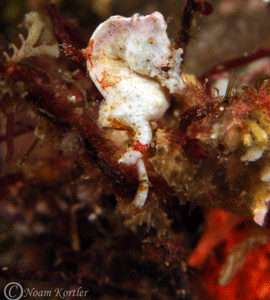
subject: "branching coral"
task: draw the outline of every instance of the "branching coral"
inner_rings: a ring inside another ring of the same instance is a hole
[[[14,43],[10,44],[10,46],[13,50],[12,56],[10,56],[5,52],[3,52],[8,62],[17,63],[32,56],[47,55],[54,57],[59,57],[60,53],[59,47],[56,43],[53,45],[42,44],[35,47],[35,45],[40,37],[45,26],[45,23],[41,20],[41,16],[36,12],[31,12],[25,15],[25,19],[22,25],[28,30],[28,34],[26,40],[21,33],[19,36],[22,44],[19,49]]]

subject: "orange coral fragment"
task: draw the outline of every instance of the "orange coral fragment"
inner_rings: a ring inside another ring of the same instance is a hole
[[[218,284],[218,278],[220,274],[222,263],[217,256],[213,256],[208,262],[201,275],[202,281],[208,284],[204,284],[204,291],[206,294],[203,299],[219,300],[220,299],[241,300],[266,300],[270,299],[270,280],[269,282],[270,274],[270,245],[269,241],[266,245],[259,247],[255,250],[251,251],[246,257],[246,261],[242,268],[231,280],[228,285],[224,286]],[[229,254],[231,248],[239,238],[236,231],[232,231],[227,237],[227,244],[221,250],[225,256]]]
[[[247,218],[235,214],[218,209],[209,209],[206,218],[206,228],[204,233],[201,239],[197,245],[194,251],[191,255],[188,260],[189,265],[196,268],[201,268],[206,261],[208,257],[214,249],[216,247],[228,238],[228,234],[238,225]]]

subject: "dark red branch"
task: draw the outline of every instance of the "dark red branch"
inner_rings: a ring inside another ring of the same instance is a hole
[[[6,136],[7,152],[5,160],[6,163],[10,162],[14,153],[14,143],[13,139],[14,123],[14,114],[12,113],[7,115],[6,124]]]
[[[176,44],[176,48],[180,48],[184,49],[189,41],[191,24],[194,11],[193,10],[193,0],[187,0],[187,2],[185,6],[182,19],[181,24],[179,28],[179,32],[175,40]]]
[[[176,44],[176,48],[181,48],[183,49],[185,54],[185,49],[190,39],[190,33],[192,22],[193,16],[196,11],[199,12],[204,15],[208,15],[212,13],[213,9],[211,4],[206,1],[200,0],[199,1],[193,0],[186,0],[186,3],[183,14],[180,27],[179,28],[179,32],[175,40]]]
[[[233,69],[247,64],[264,57],[269,57],[270,55],[270,49],[260,49],[253,53],[249,54],[249,55],[234,59],[227,61],[216,66],[210,69],[201,75],[198,79],[203,83],[205,79],[210,77]]]
[[[58,8],[55,4],[51,3],[48,5],[49,14],[50,13],[54,28],[55,33],[62,44],[70,44],[70,38],[68,34],[66,32],[64,22],[62,17]]]
[[[26,127],[13,132],[13,138],[32,131],[36,128],[30,125],[27,125]],[[0,135],[0,142],[5,141],[6,141],[6,137],[7,139],[6,135]]]
[[[12,83],[19,81],[23,83],[31,92],[25,99],[30,101],[38,107],[41,114],[49,120],[62,131],[74,130],[80,135],[87,153],[99,166],[104,173],[110,177],[122,181],[122,172],[114,156],[116,149],[109,140],[103,137],[102,132],[99,128],[96,121],[90,118],[87,112],[83,113],[78,112],[76,104],[72,103],[68,100],[68,96],[75,95],[79,102],[83,100],[83,96],[69,88],[65,83],[58,82],[56,90],[55,78],[51,78],[45,71],[41,71],[24,65],[16,65],[8,63],[0,64],[0,73]],[[9,152],[11,155],[11,143],[9,137]],[[11,128],[7,129],[11,132]],[[8,136],[12,136],[9,132]]]
[[[61,49],[66,55],[70,57],[74,60],[76,61],[80,61],[83,57],[83,56],[80,50],[78,50],[71,45],[70,36],[67,34],[65,26],[64,21],[57,6],[56,5],[52,3],[48,5],[48,9],[50,14],[54,29],[55,33],[58,38],[60,43]]]

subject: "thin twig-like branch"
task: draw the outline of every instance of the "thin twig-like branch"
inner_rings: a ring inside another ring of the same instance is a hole
[[[200,12],[201,14],[206,16],[212,13],[213,9],[211,4],[206,1],[201,0],[195,1],[197,0],[186,0],[186,5],[185,5],[182,17],[181,23],[179,27],[179,32],[175,39],[176,44],[176,48],[181,48],[185,51],[190,39],[190,32],[191,30],[193,17],[195,12]]]
[[[260,49],[255,52],[245,56],[230,60],[213,67],[201,75],[198,79],[203,83],[205,79],[210,77],[233,69],[247,64],[259,59],[270,56],[270,49]]]
[[[56,5],[52,3],[51,3],[48,5],[48,9],[50,13],[53,24],[54,30],[58,38],[62,44],[70,44],[70,38],[68,34],[66,32],[64,22],[60,13]]]

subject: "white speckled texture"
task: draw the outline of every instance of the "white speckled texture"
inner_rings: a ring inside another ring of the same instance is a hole
[[[169,106],[169,93],[179,93],[184,85],[180,75],[180,69],[182,49],[175,50],[172,46],[166,33],[167,26],[161,13],[156,12],[147,16],[140,16],[136,14],[130,18],[126,18],[119,16],[114,16],[98,26],[91,38],[88,47],[83,51],[87,61],[87,68],[92,79],[103,96],[105,100],[101,106],[98,119],[103,127],[107,127],[132,130],[134,134],[134,142],[118,162],[129,164],[135,164],[147,150],[152,138],[152,132],[149,122],[160,119]]]
[[[99,121],[102,126],[121,129],[129,129],[134,133],[133,143],[118,161],[129,165],[137,164],[139,180],[139,186],[133,204],[138,207],[142,207],[147,199],[148,191],[148,178],[144,163],[141,158],[147,150],[152,139],[152,133],[150,122],[161,118],[169,106],[169,93],[180,93],[184,85],[180,73],[180,69],[182,49],[175,50],[171,44],[166,33],[167,25],[161,13],[156,12],[145,17],[136,14],[130,18],[126,18],[119,16],[114,16],[98,26],[91,38],[88,47],[82,51],[87,61],[87,68],[92,79],[104,98],[99,113]]]

